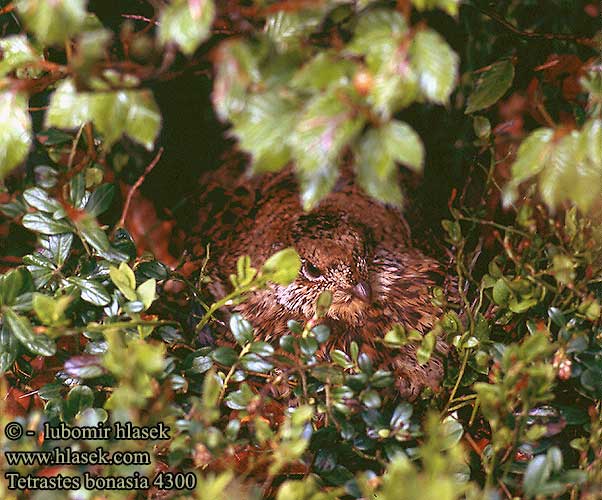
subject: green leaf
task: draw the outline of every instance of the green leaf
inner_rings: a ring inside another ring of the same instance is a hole
[[[238,356],[235,350],[229,347],[219,347],[213,351],[212,350],[211,356],[216,362],[226,366],[230,366],[234,364],[237,360]]]
[[[601,195],[602,173],[599,166],[592,164],[587,158],[589,136],[577,131],[573,131],[557,142],[551,151],[544,168],[538,180],[540,194],[548,206],[552,209],[567,200],[573,202],[583,211],[587,211],[595,200]]]
[[[350,61],[337,57],[336,53],[329,51],[322,51],[304,65],[295,74],[290,83],[291,87],[304,91],[322,91],[332,85],[341,85],[348,84],[355,69],[355,65]]]
[[[28,319],[18,315],[10,309],[4,309],[4,316],[9,332],[13,334],[25,347],[35,354],[43,356],[51,356],[55,354],[56,350],[56,344],[44,334],[36,335]]]
[[[514,201],[515,195],[513,192],[518,186],[522,182],[533,177],[542,171],[553,148],[553,144],[554,130],[547,128],[540,128],[531,133],[521,144],[517,152],[516,159],[511,168],[512,175],[512,179],[507,188],[504,199],[505,206]]]
[[[510,60],[506,59],[492,64],[490,68],[483,72],[479,77],[474,88],[468,97],[467,106],[465,113],[469,114],[489,107],[498,101],[506,92],[510,87],[514,78],[514,66]]]
[[[239,345],[243,346],[252,341],[254,336],[253,329],[252,325],[244,318],[240,314],[236,313],[231,316],[229,324],[231,332]]]
[[[110,244],[107,235],[99,226],[95,218],[88,215],[76,221],[77,227],[83,239],[101,255],[110,249]]]
[[[341,350],[335,349],[330,352],[330,356],[333,362],[346,369],[353,367],[353,363],[348,355]]]
[[[309,357],[314,355],[318,348],[318,344],[316,339],[311,337],[299,338],[299,346],[301,351],[304,355]]]
[[[69,253],[71,252],[71,246],[73,243],[73,233],[64,233],[62,234],[55,234],[51,235],[42,243],[49,252],[54,263],[58,266],[62,266],[69,257]]]
[[[369,130],[360,141],[356,167],[358,174],[358,181],[368,194],[386,203],[401,205],[403,197],[399,184],[395,162],[403,163],[416,171],[421,171],[424,157],[424,150],[421,140],[414,130],[405,123],[394,120],[379,128]]]
[[[602,119],[590,119],[585,125],[582,131],[582,135],[584,136],[587,146],[587,155],[592,164],[599,169],[602,169]]]
[[[3,275],[0,275],[0,305],[13,305],[18,297],[23,294],[34,290],[34,286],[30,272],[25,267],[20,267],[10,271]]]
[[[138,297],[135,291],[136,285],[135,277],[134,273],[128,265],[123,261],[118,268],[110,265],[109,271],[109,275],[112,281],[128,300],[132,301],[137,300]]]
[[[55,200],[49,197],[46,191],[37,187],[27,189],[23,193],[23,197],[27,204],[36,209],[44,212],[53,213],[61,208],[61,205]]]
[[[66,220],[56,220],[45,214],[40,212],[26,214],[22,219],[22,223],[24,227],[32,231],[44,234],[54,235],[71,232],[74,230]]]
[[[500,306],[506,306],[512,296],[512,292],[504,279],[500,278],[496,282],[493,288],[493,299],[496,304]]]
[[[408,31],[407,25],[402,15],[394,10],[378,9],[373,9],[366,12],[360,16],[355,30],[353,39],[346,48],[348,52],[367,56],[367,61],[370,68],[374,70],[381,66],[384,60],[390,59],[398,44],[401,39]]]
[[[92,192],[85,206],[85,210],[92,216],[95,217],[105,212],[110,206],[115,194],[115,188],[114,184],[108,184],[108,183],[100,186]]]
[[[240,389],[236,391],[230,393],[225,399],[226,406],[232,409],[237,410],[245,410],[248,405],[251,401],[254,395],[253,392],[247,383],[242,383]]]
[[[384,119],[388,119],[396,112],[412,104],[418,98],[418,81],[416,73],[411,67],[407,58],[407,54],[395,52],[392,59],[386,63],[379,66],[377,73],[374,75],[371,89],[368,95],[368,101],[379,115]]]
[[[458,57],[443,38],[433,30],[425,29],[417,33],[414,38],[410,50],[411,65],[417,73],[419,87],[422,93],[427,99],[436,103],[446,104],[453,89],[458,75]]]
[[[301,180],[305,210],[311,209],[333,186],[337,176],[335,164],[341,152],[354,138],[361,129],[364,123],[364,118],[354,114],[352,105],[354,98],[345,88],[332,87],[328,92],[319,94],[310,99],[300,117],[290,139],[291,144],[296,162],[297,171]],[[320,189],[323,185],[327,189]]]
[[[391,428],[395,428],[400,427],[405,424],[410,424],[410,419],[413,413],[413,408],[411,404],[406,402],[401,402],[395,409],[391,417],[389,424]]]
[[[380,408],[382,401],[378,392],[374,390],[368,390],[362,394],[361,399],[365,406],[372,409]]]
[[[429,361],[436,343],[436,331],[431,331],[424,336],[420,345],[416,352],[416,358],[419,364],[422,365],[426,364]]]
[[[156,298],[156,281],[153,277],[144,282],[137,288],[136,293],[139,299],[144,305],[144,310],[148,309]]]
[[[87,13],[85,0],[16,0],[15,4],[18,14],[22,18],[27,29],[35,34],[37,39],[46,45],[55,45],[62,44],[75,35],[83,28]]]
[[[80,291],[81,299],[96,306],[104,306],[110,303],[111,298],[104,287],[99,283],[95,281],[76,277],[70,277],[66,280],[75,285]]]
[[[34,49],[25,35],[13,35],[0,39],[0,52],[1,56],[0,65],[0,76],[4,76],[18,68],[29,63],[41,60],[43,57],[40,51]]]
[[[42,323],[46,325],[59,325],[65,323],[64,313],[71,301],[71,297],[65,296],[58,299],[53,298],[40,293],[34,293],[33,296],[32,303],[34,311]]]
[[[90,102],[89,95],[84,93],[77,93],[73,81],[68,78],[60,83],[55,91],[51,96],[49,102],[48,109],[45,116],[45,127],[54,127],[66,129],[74,129],[89,121],[90,107]]]
[[[27,108],[28,104],[25,95],[8,91],[0,92],[0,117],[2,117],[2,127],[0,127],[0,180],[4,178],[11,170],[25,160],[29,151],[32,142],[31,133],[31,118]]]
[[[222,120],[230,119],[243,111],[247,101],[247,87],[253,82],[258,82],[261,78],[261,72],[259,71],[258,50],[247,42],[240,39],[231,39],[221,44],[216,51],[216,75],[212,97],[214,107],[218,116]]]
[[[171,3],[162,9],[159,20],[158,38],[161,44],[174,43],[187,55],[192,55],[199,45],[209,36],[211,27],[215,14],[215,6],[213,0],[199,0],[195,2],[191,2],[187,0],[172,0]]]
[[[284,10],[280,10],[266,17],[265,31],[269,39],[274,42],[277,48],[280,52],[291,51],[299,46],[302,39],[315,30],[318,26],[325,14],[323,10],[306,8],[295,11],[288,12]]]
[[[234,126],[232,133],[239,141],[241,148],[252,155],[252,168],[254,172],[260,172],[277,171],[290,161],[291,152],[286,140],[283,140],[281,131],[293,129],[296,122],[296,102],[289,97],[279,95],[274,91],[254,95],[248,99],[243,113],[231,118]]]
[[[241,359],[241,364],[245,370],[261,373],[267,373],[274,368],[274,365],[257,354],[253,353],[245,354]]]
[[[160,131],[162,118],[157,104],[151,92],[147,90],[131,91],[127,92],[128,110],[124,131],[127,136],[145,147],[149,151],[153,149],[155,141]]]
[[[304,210],[308,211],[315,207],[319,202],[331,192],[335,185],[339,174],[337,169],[334,164],[325,163],[316,170],[311,172],[299,171],[297,173],[300,182],[302,195],[302,201]]]
[[[551,468],[546,456],[544,455],[538,455],[531,460],[527,466],[523,479],[523,487],[525,494],[529,497],[535,496],[540,492],[542,487],[548,482],[551,472]]]
[[[11,334],[6,321],[5,321],[0,328],[0,375],[3,375],[7,371],[11,369],[15,360],[16,360],[19,353],[19,342],[15,336]]]
[[[269,343],[261,341],[253,342],[250,347],[250,352],[257,354],[263,357],[271,356],[275,352],[273,347]]]
[[[576,272],[575,270],[576,264],[570,257],[561,254],[553,255],[552,264],[553,274],[558,283],[565,285],[571,284],[574,280],[576,276]]]
[[[441,441],[439,444],[441,450],[448,450],[459,443],[464,433],[463,425],[459,421],[449,415],[441,424]]]
[[[90,387],[83,385],[77,385],[68,392],[66,403],[67,403],[67,407],[71,415],[75,415],[81,411],[92,407],[94,403],[94,393]]]
[[[262,274],[268,279],[278,284],[286,286],[293,282],[297,277],[301,268],[301,261],[299,256],[294,248],[287,248],[274,254],[266,260],[262,268]]]
[[[452,16],[456,16],[458,13],[459,4],[459,0],[412,0],[412,4],[420,11],[433,9],[438,8],[443,10]]]
[[[85,123],[91,121],[102,135],[108,148],[114,144],[124,133],[151,151],[160,128],[161,122],[160,112],[151,92],[147,90],[135,90],[99,91],[92,93],[78,93],[71,79],[65,79],[51,97],[45,119],[45,126],[69,129],[79,128]]]

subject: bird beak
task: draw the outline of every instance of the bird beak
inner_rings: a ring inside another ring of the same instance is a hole
[[[372,293],[370,285],[366,281],[361,281],[352,288],[352,294],[364,302],[371,303]]]

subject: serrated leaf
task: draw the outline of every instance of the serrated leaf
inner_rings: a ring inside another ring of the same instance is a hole
[[[57,45],[63,43],[76,34],[84,27],[87,14],[85,0],[16,0],[15,5],[19,16],[24,22],[28,30],[33,32],[38,40],[47,45]]]
[[[316,29],[324,16],[325,12],[319,9],[305,9],[288,12],[284,10],[280,10],[273,14],[267,16],[265,26],[266,35],[272,40],[280,52],[289,51],[297,47],[302,39]]]
[[[373,107],[377,113],[381,115],[384,119],[388,119],[396,112],[410,105],[417,99],[419,90],[417,75],[411,67],[405,54],[395,52],[391,60],[384,64],[380,65],[378,71],[374,76],[371,89],[368,95],[368,101]]]
[[[382,9],[375,9],[367,11],[359,17],[358,23],[355,29],[353,39],[345,49],[349,52],[368,56],[368,65],[373,69],[378,68],[384,60],[390,59],[400,40],[407,32],[407,25],[403,17],[397,11]]]
[[[69,129],[79,128],[83,124],[90,121],[103,136],[105,143],[109,147],[125,134],[148,149],[152,149],[161,126],[161,116],[151,92],[147,90],[137,90],[99,91],[92,93],[78,93],[71,79],[65,79],[51,96],[45,119],[45,126]]]
[[[110,303],[111,298],[103,285],[95,281],[76,277],[70,277],[66,280],[75,285],[80,291],[81,299],[94,305],[99,306],[104,306]]]
[[[84,93],[77,93],[73,81],[68,78],[60,83],[55,91],[50,98],[48,108],[45,117],[45,127],[54,127],[66,129],[74,129],[89,121],[90,109],[89,111],[90,104],[89,95]]]
[[[458,56],[438,33],[428,28],[417,33],[412,42],[410,49],[411,64],[417,74],[419,87],[422,93],[428,100],[441,104],[447,103],[456,81],[458,73]]]
[[[544,168],[547,159],[552,149],[552,141],[554,134],[554,130],[547,128],[540,128],[531,133],[521,144],[517,152],[516,160],[512,166],[512,183],[516,185],[538,174]]]
[[[0,76],[3,76],[28,63],[37,61],[42,59],[42,53],[38,50],[34,49],[25,35],[12,35],[0,39]]]
[[[592,164],[599,169],[602,169],[602,119],[590,119],[585,125],[581,134],[584,136],[587,146],[587,155]]]
[[[71,232],[74,230],[66,220],[55,220],[46,214],[39,212],[25,214],[22,220],[22,223],[24,227],[32,231],[49,235],[54,235]]]
[[[227,120],[243,111],[247,101],[247,94],[246,90],[249,84],[261,80],[261,74],[259,70],[258,51],[247,42],[239,40],[229,40],[221,44],[216,51],[216,75],[212,97],[212,102],[218,116],[221,120]]]
[[[254,172],[260,172],[277,171],[290,161],[291,152],[286,140],[283,140],[281,131],[293,129],[296,119],[296,103],[288,97],[281,97],[274,91],[254,95],[248,99],[244,112],[232,118],[233,127],[232,134],[238,138],[241,148],[252,155],[252,168]]]
[[[151,92],[146,90],[140,91],[128,91],[128,111],[125,126],[124,133],[132,139],[141,144],[149,151],[153,149],[155,141],[160,131],[162,119],[160,111],[156,102]]]
[[[308,211],[315,207],[321,200],[331,192],[335,185],[339,174],[335,165],[325,164],[319,170],[309,174],[302,172],[297,172],[301,188],[301,192],[302,202],[304,210]]]
[[[204,40],[209,36],[211,27],[215,14],[215,6],[213,0],[200,0],[193,2],[186,0],[172,0],[171,3],[162,9],[159,20],[158,38],[161,44],[165,44],[170,42],[175,43],[186,55],[191,55]]]
[[[296,72],[290,83],[291,87],[303,90],[321,91],[332,85],[340,85],[348,83],[355,69],[355,65],[350,61],[337,57],[335,52],[323,51],[318,54],[312,59],[304,65]]]
[[[465,113],[469,114],[489,107],[498,101],[506,92],[510,87],[514,78],[514,66],[510,60],[506,59],[492,64],[490,68],[480,74],[474,88],[468,97],[467,106]]]
[[[2,127],[0,127],[0,180],[4,178],[10,171],[25,160],[29,151],[32,142],[31,133],[31,119],[27,107],[27,99],[23,94],[8,91],[0,92],[0,123],[2,123]]]

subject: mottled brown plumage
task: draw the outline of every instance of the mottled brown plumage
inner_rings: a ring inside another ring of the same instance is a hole
[[[271,341],[288,332],[286,325],[289,318],[304,322],[313,316],[316,299],[323,290],[332,291],[333,301],[326,320],[332,330],[325,356],[333,348],[347,349],[349,342],[355,339],[381,368],[394,370],[398,389],[403,397],[415,398],[424,386],[436,388],[443,374],[440,354],[447,351],[443,341],[437,341],[437,351],[425,366],[417,364],[413,344],[395,351],[378,342],[395,323],[426,333],[433,325],[441,311],[431,303],[431,289],[441,277],[438,263],[411,246],[409,231],[401,213],[396,209],[384,206],[365,195],[353,182],[350,175],[343,175],[332,193],[309,214],[302,210],[296,181],[290,170],[261,177],[247,178],[226,167],[214,175],[202,199],[199,230],[203,243],[196,248],[198,254],[206,242],[211,244],[211,282],[209,289],[216,299],[230,291],[229,275],[235,271],[237,258],[247,253],[256,267],[278,250],[291,246],[297,250],[303,262],[301,273],[295,282],[287,287],[276,285],[255,293],[235,309],[248,319],[262,338]]]

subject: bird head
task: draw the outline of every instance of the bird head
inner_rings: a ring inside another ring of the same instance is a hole
[[[371,231],[365,225],[349,219],[346,215],[334,212],[312,213],[301,215],[295,222],[291,232],[293,245],[301,257],[302,266],[298,278],[286,291],[279,301],[283,305],[301,309],[306,317],[311,317],[316,298],[324,291],[329,291],[332,295],[333,301],[328,313],[331,318],[351,324],[360,322],[373,301],[372,289],[373,285],[369,270],[369,263],[374,245]]]

